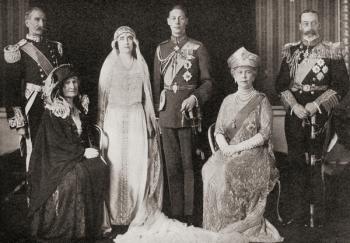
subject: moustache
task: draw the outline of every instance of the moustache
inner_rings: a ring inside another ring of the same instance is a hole
[[[307,30],[309,31],[305,31],[304,34],[307,35],[316,35],[316,31],[314,30]]]
[[[46,31],[48,29],[45,27],[37,27],[36,29],[39,31]]]

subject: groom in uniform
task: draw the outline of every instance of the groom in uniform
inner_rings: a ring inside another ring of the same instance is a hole
[[[210,67],[208,52],[201,42],[189,38],[186,34],[186,27],[188,23],[187,11],[183,6],[177,5],[170,10],[167,22],[171,30],[171,38],[158,45],[155,56],[154,63],[154,77],[152,86],[154,95],[155,108],[159,116],[159,123],[161,128],[170,199],[171,216],[184,222],[192,223],[194,198],[194,183],[193,160],[192,156],[193,152],[193,128],[200,128],[200,107],[210,98],[212,91],[212,79],[209,72]]]

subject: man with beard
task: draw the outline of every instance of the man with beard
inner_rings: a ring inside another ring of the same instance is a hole
[[[162,131],[163,145],[170,198],[171,217],[193,224],[194,190],[193,152],[194,148],[194,143],[191,128],[197,129],[201,127],[197,122],[201,120],[200,107],[210,98],[212,90],[212,80],[209,70],[209,56],[207,51],[202,43],[190,38],[186,34],[186,27],[188,23],[187,11],[183,6],[177,5],[170,10],[167,21],[172,33],[171,38],[158,45],[155,56],[154,63],[154,70],[153,89],[155,108],[159,113],[159,123]]]
[[[341,44],[323,41],[319,34],[320,25],[317,12],[312,10],[306,10],[301,13],[299,26],[302,36],[302,40],[295,43],[286,44],[282,52],[283,58],[279,74],[276,81],[276,89],[286,109],[285,130],[288,147],[288,160],[290,167],[290,199],[286,208],[290,208],[288,223],[294,222],[313,225],[322,225],[324,221],[323,183],[321,176],[322,155],[326,134],[326,128],[333,108],[347,92],[349,79],[342,53]],[[309,212],[311,217],[307,216]]]
[[[20,40],[17,44],[6,46],[4,50],[4,58],[6,62],[5,69],[6,86],[5,101],[9,125],[11,129],[16,129],[18,134],[23,137],[23,142],[25,139],[25,145],[21,147],[26,149],[26,162],[28,168],[29,159],[36,134],[38,128],[40,123],[42,114],[44,110],[44,106],[41,94],[43,82],[51,71],[60,64],[65,63],[63,56],[62,44],[58,42],[48,40],[43,37],[46,23],[46,16],[42,9],[37,7],[33,7],[26,12],[25,17],[25,24],[28,29],[28,33],[25,39]]]

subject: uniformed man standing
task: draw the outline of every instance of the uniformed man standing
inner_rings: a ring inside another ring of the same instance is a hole
[[[43,37],[46,23],[46,16],[42,9],[34,7],[26,12],[25,17],[25,24],[29,31],[25,39],[20,40],[17,44],[6,46],[4,50],[4,57],[6,62],[5,71],[6,85],[5,102],[9,124],[10,128],[17,130],[18,134],[25,138],[26,156],[27,168],[32,147],[38,127],[39,127],[44,106],[41,95],[41,91],[43,83],[50,71],[66,60],[63,57],[62,44],[58,42],[48,40]]]
[[[157,48],[155,56],[154,69],[153,91],[154,95],[155,109],[159,111],[159,123],[161,128],[170,198],[171,216],[185,222],[191,223],[193,214],[194,188],[194,183],[193,160],[192,156],[193,150],[193,140],[191,128],[200,128],[200,107],[210,98],[212,90],[212,79],[209,72],[209,59],[207,51],[202,43],[186,36],[186,27],[188,23],[187,13],[183,6],[177,5],[170,10],[167,22],[171,30],[172,35],[170,39],[161,43]]]
[[[276,81],[276,88],[286,109],[285,130],[288,147],[288,160],[292,169],[290,179],[291,193],[289,222],[296,222],[313,225],[322,225],[324,217],[323,182],[321,176],[321,165],[327,125],[333,108],[347,92],[349,85],[349,79],[343,57],[340,43],[334,43],[323,41],[319,35],[319,29],[318,12],[311,10],[304,10],[300,16],[300,30],[302,34],[302,41],[286,44],[283,50],[283,59],[280,71]]]

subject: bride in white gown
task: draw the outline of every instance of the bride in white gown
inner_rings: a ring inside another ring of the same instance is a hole
[[[118,28],[114,35],[114,39],[112,43],[112,50],[106,59],[101,70],[99,85],[99,123],[108,135],[109,147],[106,152],[107,157],[111,164],[111,175],[110,196],[108,205],[110,216],[109,222],[113,225],[130,225],[126,233],[115,238],[114,242],[132,243],[139,242],[165,242],[169,243],[198,242],[202,243],[227,242],[244,243],[249,241],[240,233],[221,234],[194,227],[169,218],[161,212],[163,187],[162,165],[160,161],[159,146],[159,135],[153,107],[148,67],[140,51],[135,32],[129,27],[123,26]],[[130,48],[130,40],[132,40],[132,48]]]

